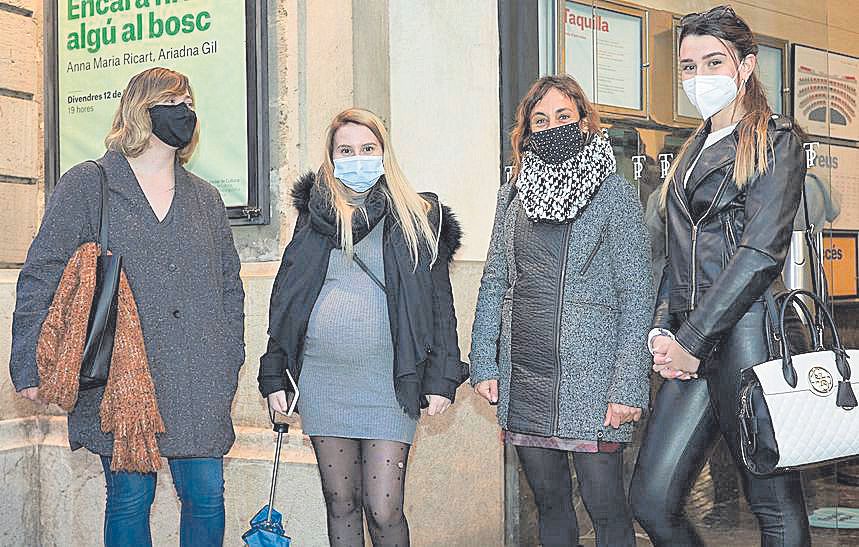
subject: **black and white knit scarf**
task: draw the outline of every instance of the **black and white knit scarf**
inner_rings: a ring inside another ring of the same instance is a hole
[[[558,164],[545,163],[534,151],[526,151],[523,155],[521,169],[515,182],[521,203],[528,218],[535,221],[558,223],[566,223],[575,220],[588,205],[606,177],[616,172],[616,163],[607,134],[595,134],[578,155]]]

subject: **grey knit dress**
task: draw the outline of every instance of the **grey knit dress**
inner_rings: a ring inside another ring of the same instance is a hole
[[[406,414],[396,400],[393,381],[393,348],[386,297],[381,288],[354,261],[350,261],[342,250],[334,249],[330,254],[326,278],[309,319],[304,346],[303,362],[300,377],[298,406],[304,431],[307,435],[395,441],[412,444],[417,422]],[[380,280],[385,279],[382,249],[383,224],[381,220],[371,232],[354,246],[354,251]]]

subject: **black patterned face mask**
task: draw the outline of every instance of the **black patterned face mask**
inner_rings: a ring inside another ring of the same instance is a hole
[[[546,164],[560,164],[577,155],[584,148],[584,136],[578,123],[569,123],[549,129],[536,132],[529,137],[528,148],[539,156]]]

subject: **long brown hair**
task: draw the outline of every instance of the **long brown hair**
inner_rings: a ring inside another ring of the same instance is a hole
[[[580,118],[584,121],[585,125],[584,129],[592,134],[600,129],[599,113],[597,109],[590,101],[577,81],[568,75],[554,75],[543,77],[534,82],[529,90],[519,103],[516,113],[516,123],[510,134],[512,153],[512,173],[511,180],[515,180],[521,168],[522,156],[532,133],[530,127],[530,117],[537,103],[552,89],[556,89],[568,97],[577,107]]]
[[[419,195],[408,182],[401,170],[394,154],[386,128],[380,118],[370,111],[356,108],[352,108],[341,112],[333,119],[328,128],[325,139],[326,153],[318,174],[321,182],[326,185],[332,197],[332,205],[336,214],[341,248],[351,258],[353,254],[352,218],[357,208],[349,203],[346,187],[335,178],[333,160],[335,135],[338,129],[347,124],[357,124],[368,128],[378,140],[382,148],[386,196],[391,204],[391,210],[399,222],[416,268],[419,257],[419,249],[422,245],[429,251],[434,263],[438,253],[438,238],[430,223],[427,215],[431,207],[430,203]]]
[[[193,99],[194,95],[187,76],[175,71],[160,67],[156,67],[143,71],[132,77],[122,95],[119,106],[115,114],[110,131],[105,139],[106,149],[119,152],[128,157],[137,157],[147,149],[152,131],[149,108],[160,102],[176,96],[187,94]],[[190,143],[175,152],[181,164],[188,163],[198,143],[200,125],[198,120]]]
[[[767,101],[765,90],[756,74],[752,72],[740,90],[742,105],[746,112],[738,124],[738,143],[733,172],[733,181],[740,190],[754,177],[766,173],[771,144],[768,140],[768,124],[773,113]],[[740,62],[750,55],[758,55],[758,44],[749,26],[728,6],[717,6],[703,13],[686,15],[681,21],[680,44],[687,36],[713,36],[725,45],[738,70]],[[683,145],[675,158],[663,184],[660,204],[664,207],[670,183],[681,160],[685,155],[695,136],[703,130],[708,120],[704,120],[697,130]]]

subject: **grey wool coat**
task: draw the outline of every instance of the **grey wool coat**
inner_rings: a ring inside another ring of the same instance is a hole
[[[121,257],[137,305],[150,369],[166,431],[156,437],[162,457],[220,457],[228,451],[235,439],[230,413],[240,368],[244,361],[244,293],[240,277],[240,261],[235,248],[225,208],[217,189],[175,163],[175,196],[168,215],[159,223],[124,156],[109,150],[101,160],[107,174],[109,192],[110,250]],[[100,179],[96,165],[86,162],[71,168],[58,182],[18,280],[10,370],[16,390],[39,385],[34,352],[41,327],[67,261],[81,243],[96,240],[101,194]],[[104,388],[81,392],[76,406],[68,417],[71,449],[84,447],[97,454],[110,456],[114,439],[100,430],[99,408]]]
[[[633,424],[624,424],[617,430],[603,425],[609,401],[646,409],[649,401],[649,374],[651,361],[645,344],[654,305],[648,241],[641,207],[633,186],[616,174],[606,178],[588,206],[572,223],[566,259],[567,270],[561,290],[558,355],[560,369],[555,411],[557,425],[550,435],[571,439],[627,442],[631,440]],[[514,231],[521,206],[513,184],[508,182],[499,190],[494,225],[478,297],[470,356],[472,385],[490,379],[499,379],[498,419],[502,428],[508,429],[508,414],[511,404],[511,380],[527,386],[529,378],[510,378],[514,367],[511,361],[511,328],[517,280],[517,253],[528,252],[514,247]],[[517,397],[529,397],[529,393],[516,389]],[[546,348],[545,341],[539,341],[533,349]],[[545,287],[555,298],[556,286]],[[517,348],[527,353],[533,348]]]

